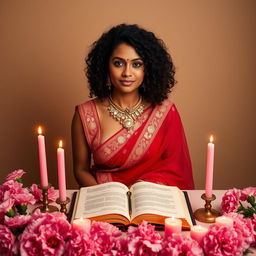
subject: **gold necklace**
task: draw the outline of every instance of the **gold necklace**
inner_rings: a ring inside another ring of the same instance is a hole
[[[142,100],[142,97],[140,97],[137,103],[131,108],[127,108],[123,109],[113,101],[113,100],[110,95],[109,100],[109,104],[108,108],[107,108],[111,116],[121,124],[124,128],[129,129],[133,127],[137,118],[141,116],[144,111],[145,106],[142,103],[141,105]]]

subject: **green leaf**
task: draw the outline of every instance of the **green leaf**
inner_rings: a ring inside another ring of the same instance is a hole
[[[253,206],[255,203],[255,197],[253,195],[249,195],[251,196],[248,196],[247,201],[249,203]]]
[[[247,249],[243,252],[243,255],[246,255],[250,253],[253,253],[251,250]]]
[[[243,211],[244,206],[243,208],[243,206],[239,206],[237,210],[239,213],[239,211]]]
[[[19,178],[17,178],[14,180],[20,183],[23,184],[23,181],[21,177]]]
[[[18,210],[19,214],[24,215],[28,214],[27,213],[27,205],[23,204],[18,204],[20,205],[16,205],[16,209]]]
[[[16,215],[14,209],[12,208],[5,213],[8,217],[14,217]]]

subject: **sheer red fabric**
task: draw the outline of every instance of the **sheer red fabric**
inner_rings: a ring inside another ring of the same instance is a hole
[[[191,163],[187,144],[181,120],[175,105],[166,99],[162,104],[153,108],[149,107],[137,121],[137,123],[133,130],[127,131],[124,127],[101,145],[100,140],[100,125],[95,105],[93,100],[78,106],[86,137],[94,158],[94,164],[92,171],[99,183],[111,181],[116,181],[121,182],[129,186],[140,180],[148,181],[173,186],[177,186],[181,189],[194,189],[194,184]]]

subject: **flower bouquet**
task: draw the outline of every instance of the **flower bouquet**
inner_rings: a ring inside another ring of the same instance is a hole
[[[233,226],[220,226],[216,224],[211,225],[208,232],[199,244],[188,235],[183,233],[174,233],[169,236],[162,235],[156,231],[154,226],[145,221],[136,227],[130,226],[127,232],[123,233],[116,227],[108,223],[92,221],[87,228],[80,228],[68,222],[65,214],[59,212],[47,213],[41,213],[39,208],[32,213],[28,213],[28,205],[32,205],[42,200],[42,192],[35,183],[29,188],[25,188],[22,183],[23,170],[16,170],[7,176],[4,183],[0,187],[0,256],[35,256],[62,256],[134,256],[154,256],[158,255],[163,256],[199,256],[203,255],[212,256],[239,256],[250,252],[249,248],[256,245],[256,217],[255,206],[256,188],[250,187],[242,190],[236,189],[229,190],[224,194],[221,205],[223,214],[233,220]],[[56,195],[53,186],[49,192],[49,200],[55,201]]]

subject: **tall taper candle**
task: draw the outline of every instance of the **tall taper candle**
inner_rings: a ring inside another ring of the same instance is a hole
[[[48,186],[48,182],[47,165],[46,156],[45,143],[45,139],[43,135],[42,134],[42,129],[39,125],[38,130],[38,151],[39,155],[40,173],[41,185],[42,187],[46,187]]]
[[[213,175],[214,157],[214,150],[213,137],[211,134],[210,138],[210,142],[208,143],[207,152],[207,156],[206,173],[206,177],[205,190],[205,194],[208,198],[212,197],[212,193],[213,179]]]
[[[65,163],[64,150],[62,147],[62,140],[60,140],[59,145],[59,149],[58,147],[57,152],[58,170],[58,177],[59,191],[59,195],[60,201],[65,201],[66,199],[66,186],[65,169]]]

